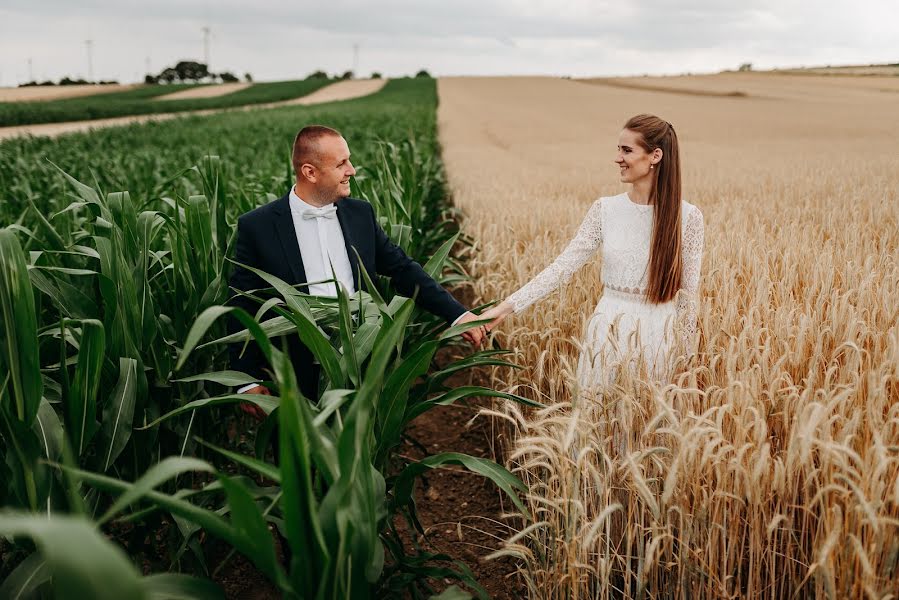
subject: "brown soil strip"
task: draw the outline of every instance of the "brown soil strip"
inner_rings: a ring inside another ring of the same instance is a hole
[[[12,88],[0,88],[0,102],[23,102],[57,100],[61,99],[125,91],[137,87],[142,84],[130,84],[124,85],[114,84],[98,85],[35,86]]]
[[[251,83],[242,82],[229,83],[201,86],[175,92],[157,97],[156,100],[164,101],[173,100],[196,99],[219,97],[245,89],[251,86]]]
[[[584,83],[596,85],[603,85],[624,88],[686,95],[701,96],[744,98],[748,96],[746,92],[736,90],[730,91],[720,91],[674,87],[637,82],[632,80],[619,79],[615,78],[598,78],[594,79],[589,79],[577,80]]]
[[[17,126],[0,128],[0,141],[21,136],[40,136],[53,137],[69,133],[82,132],[109,127],[135,124],[139,123],[163,121],[178,117],[203,116],[220,112],[240,110],[256,110],[296,105],[308,105],[357,98],[378,92],[387,80],[359,80],[338,82],[305,96],[290,100],[218,110],[206,110],[131,116],[82,121]]]
[[[366,80],[349,80],[337,82],[294,100],[286,101],[284,105],[307,105],[351,99],[357,98],[373,94],[381,90],[386,83],[386,79],[368,79]]]
[[[491,598],[498,600],[517,600],[527,597],[527,591],[517,573],[519,565],[510,557],[485,561],[486,556],[503,547],[503,541],[509,538],[520,524],[503,519],[503,514],[516,511],[508,499],[503,497],[493,482],[460,468],[454,467],[430,471],[416,486],[416,498],[421,522],[426,532],[426,543],[436,552],[444,553],[467,564]],[[469,423],[481,407],[460,405],[438,407],[415,420],[406,433],[431,453],[458,452],[494,460],[493,449],[497,442],[489,419],[481,417]],[[420,459],[425,456],[421,449],[408,445],[402,450],[405,455]],[[442,590],[455,582],[435,582],[435,589]]]

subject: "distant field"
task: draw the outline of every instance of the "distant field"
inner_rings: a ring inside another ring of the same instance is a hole
[[[0,88],[0,102],[21,102],[55,100],[60,99],[118,92],[134,88],[138,84],[128,85],[108,84],[110,85],[98,85],[34,86],[11,88]]]
[[[589,84],[684,95],[738,98],[752,97],[800,100],[815,97],[817,101],[831,101],[842,102],[848,98],[861,100],[871,93],[899,92],[899,77],[856,77],[836,78],[824,75],[750,72],[746,73],[731,72],[711,75],[597,78],[578,80]]]
[[[899,76],[899,63],[895,64],[882,65],[850,66],[818,67],[792,69],[778,69],[772,72],[779,73],[813,74],[830,75],[871,76]]]
[[[194,111],[167,112],[78,121],[21,125],[0,128],[0,141],[23,136],[41,136],[54,137],[65,134],[153,121],[158,122],[178,117],[195,116],[203,116],[230,109],[217,109],[213,108]],[[307,95],[282,101],[241,105],[229,110],[251,110],[301,105],[306,106],[353,99],[373,94],[381,90],[387,82],[386,78],[375,80],[354,80],[338,81],[318,89]],[[205,89],[199,86],[198,90]]]
[[[226,108],[294,99],[310,93],[333,82],[327,80],[308,80],[259,83],[227,95],[209,98],[195,98],[157,102],[153,98],[177,91],[198,87],[190,85],[164,85],[144,86],[122,92],[44,102],[10,102],[0,103],[0,127],[19,125],[91,120],[135,115]]]
[[[217,97],[233,93],[250,87],[253,84],[244,82],[237,82],[233,83],[229,83],[201,86],[156,97],[157,100],[165,101]]]

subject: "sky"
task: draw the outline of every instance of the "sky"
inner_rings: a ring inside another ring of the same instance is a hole
[[[12,86],[31,80],[57,80],[64,76],[133,82],[184,59],[206,60],[203,27],[209,27],[209,61],[212,72],[251,73],[256,81],[297,79],[319,69],[335,74],[354,69],[359,77],[376,71],[391,78],[427,69],[432,75],[547,75],[572,77],[716,72],[750,62],[756,68],[885,63],[899,63],[899,0],[565,0],[331,0],[324,2],[269,0],[118,0],[0,0],[0,86]]]

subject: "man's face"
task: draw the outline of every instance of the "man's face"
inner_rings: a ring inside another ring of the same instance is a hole
[[[344,138],[337,136],[326,136],[318,140],[320,162],[316,169],[316,177],[315,186],[317,194],[322,202],[335,202],[350,195],[350,188],[349,179],[357,173],[350,160],[350,151]]]

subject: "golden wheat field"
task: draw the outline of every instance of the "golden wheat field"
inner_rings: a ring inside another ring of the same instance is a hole
[[[479,300],[502,300],[558,255],[595,199],[623,192],[613,161],[620,127],[631,115],[650,111],[672,122],[680,139],[686,199],[704,212],[705,235],[696,354],[679,362],[678,374],[668,386],[629,378],[595,398],[570,393],[582,329],[602,292],[598,259],[577,273],[569,284],[528,310],[505,321],[496,335],[526,369],[495,372],[497,383],[545,402],[546,410],[525,414],[510,406],[493,411],[511,434],[505,458],[531,487],[528,502],[535,519],[510,537],[505,552],[520,556],[531,598],[899,598],[899,152],[899,86],[890,78],[736,75],[652,81],[669,89],[655,91],[551,78],[452,78],[439,80],[439,132],[454,202],[466,214],[465,228],[477,241],[470,264]],[[739,89],[741,96],[706,96],[692,91]]]

